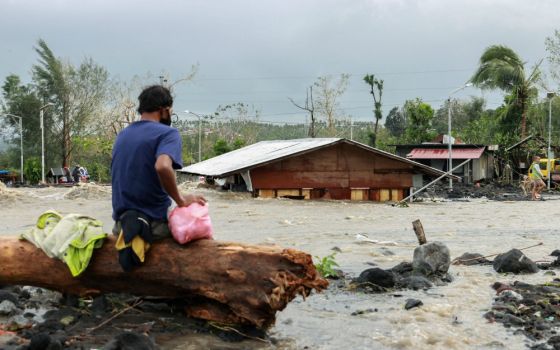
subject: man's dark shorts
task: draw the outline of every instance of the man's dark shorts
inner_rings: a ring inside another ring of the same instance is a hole
[[[171,237],[171,233],[169,229],[167,221],[151,221],[151,227],[152,235],[154,240],[160,240],[166,238]],[[114,225],[112,232],[115,236],[118,236],[121,230],[121,225],[118,220]]]

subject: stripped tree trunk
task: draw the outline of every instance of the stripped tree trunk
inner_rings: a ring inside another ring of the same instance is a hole
[[[297,295],[308,296],[313,289],[320,291],[328,286],[328,282],[320,277],[313,264],[311,256],[300,251],[272,246],[261,246],[205,240],[196,241],[182,247],[170,239],[155,243],[148,253],[147,260],[143,266],[129,273],[123,272],[118,261],[113,239],[108,239],[102,248],[96,249],[88,269],[79,278],[72,278],[67,266],[60,260],[50,258],[32,244],[14,237],[0,238],[0,285],[31,285],[81,295],[89,295],[110,292],[122,292],[144,296],[157,296],[184,299],[187,303],[186,311],[189,316],[223,323],[253,325],[260,328],[267,328],[274,324],[276,311],[283,310]]]

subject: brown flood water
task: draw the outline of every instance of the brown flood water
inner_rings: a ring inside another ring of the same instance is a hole
[[[477,252],[485,255],[544,242],[544,245],[526,251],[527,256],[535,260],[549,259],[548,254],[560,246],[560,241],[553,217],[560,203],[556,198],[541,202],[494,202],[481,199],[468,202],[417,203],[406,209],[375,203],[301,201],[252,199],[246,195],[200,190],[209,200],[216,239],[245,242],[255,244],[264,243],[296,248],[317,256],[329,255],[334,247],[341,249],[335,258],[343,271],[355,275],[370,266],[365,263],[374,263],[383,268],[389,268],[403,261],[410,261],[416,241],[410,222],[421,218],[429,241],[439,240],[448,245],[454,258],[465,252]],[[451,266],[450,271],[456,281],[446,286],[433,288],[428,291],[405,291],[386,294],[369,295],[333,288],[303,300],[299,297],[278,315],[276,324],[269,333],[277,341],[273,345],[250,340],[239,343],[226,343],[214,336],[196,334],[168,339],[161,345],[163,349],[303,349],[468,349],[526,349],[526,337],[515,335],[500,324],[489,324],[482,316],[490,307],[494,293],[490,286],[493,282],[521,280],[531,283],[550,281],[551,277],[541,273],[522,276],[506,276],[495,273],[490,266],[470,267]],[[51,207],[63,213],[77,212],[93,216],[103,221],[108,232],[111,227],[111,203],[109,197],[98,199],[63,199],[68,189],[24,189],[25,197],[17,201],[3,202],[0,214],[0,235],[16,234],[30,227],[41,212]],[[406,298],[422,299],[424,306],[407,311],[403,308]],[[357,242],[355,234],[367,234],[369,238],[394,244],[383,245]],[[373,308],[379,311],[352,316],[351,312]]]

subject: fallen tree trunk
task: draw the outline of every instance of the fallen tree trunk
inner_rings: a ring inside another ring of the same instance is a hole
[[[243,324],[266,328],[274,324],[276,311],[282,310],[299,294],[305,297],[314,289],[321,292],[329,283],[320,277],[313,264],[311,256],[300,251],[272,246],[249,245],[211,240],[201,240],[182,246],[169,239],[154,244],[148,253],[147,260],[143,266],[129,273],[124,273],[118,263],[117,252],[114,247],[114,239],[108,239],[102,248],[96,250],[87,270],[77,278],[72,277],[67,267],[62,261],[50,258],[32,244],[13,237],[2,237],[0,241],[0,285],[31,285],[83,296],[111,292],[122,292],[142,296],[155,296],[184,299],[187,304],[186,311],[189,316],[230,324]]]

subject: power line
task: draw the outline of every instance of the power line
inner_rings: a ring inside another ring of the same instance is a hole
[[[193,81],[227,81],[250,80],[288,80],[311,79],[315,79],[319,76],[272,76],[250,77],[214,77],[210,76],[206,77],[202,76],[202,77],[193,79]],[[374,72],[373,74],[381,76],[385,75],[408,75],[423,74],[446,73],[454,72],[475,71],[474,67],[470,68],[452,69],[427,70],[417,71],[402,71]],[[350,73],[350,76],[363,76],[371,73]],[[331,73],[329,74],[323,74],[320,76],[335,76],[347,73]]]

